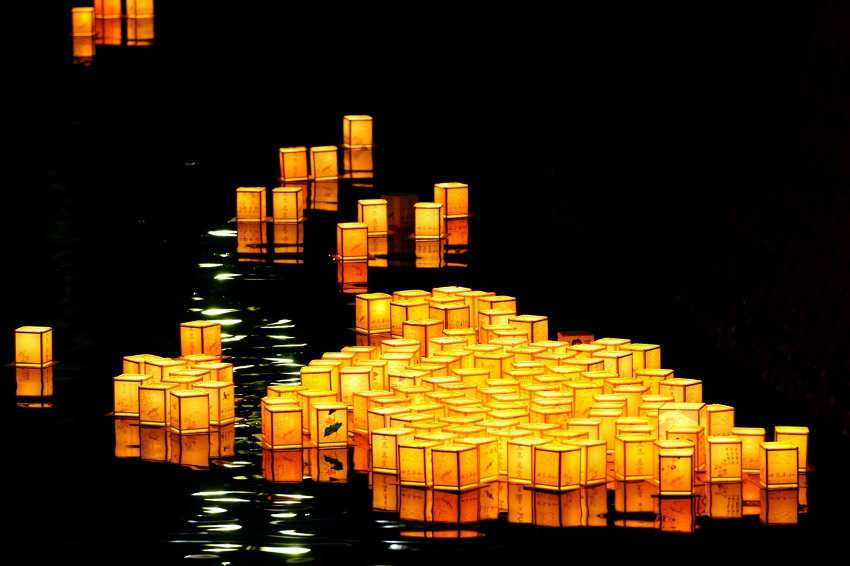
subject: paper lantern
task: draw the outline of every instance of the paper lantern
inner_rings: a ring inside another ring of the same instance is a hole
[[[607,445],[605,441],[588,438],[582,438],[568,441],[566,443],[580,447],[580,474],[579,481],[581,486],[591,486],[607,482]]]
[[[95,32],[95,12],[93,7],[75,7],[71,9],[72,45],[72,54],[75,60],[80,61],[87,61],[93,58],[95,54],[96,33]]]
[[[659,495],[665,496],[672,495],[689,495],[693,493],[695,472],[694,467],[694,450],[691,446],[682,448],[661,448],[657,450],[656,460],[657,458],[655,477],[658,485]]]
[[[535,474],[535,467],[534,451],[537,446],[550,443],[550,440],[531,436],[508,440],[506,445],[507,463],[506,475],[508,483],[519,483],[531,486],[534,484]]]
[[[358,362],[364,360],[376,359],[378,357],[379,349],[377,346],[371,345],[364,345],[362,346],[345,346],[341,348],[341,351],[346,352],[350,352],[354,354],[352,361],[352,367]]]
[[[150,354],[140,354],[138,355],[130,355],[124,357],[122,363],[123,373],[133,373],[137,374],[148,373],[145,369],[145,362],[150,359],[153,360],[162,360],[162,357]]]
[[[808,467],[808,440],[809,428],[800,426],[776,426],[774,429],[774,441],[781,442],[789,442],[796,446],[798,450],[798,459],[799,457],[798,470],[805,473]]]
[[[432,301],[429,305],[429,318],[440,320],[443,324],[443,329],[456,329],[469,328],[470,324],[470,318],[469,307],[464,303],[436,304]]]
[[[291,181],[308,180],[310,177],[308,169],[307,152],[307,147],[288,147],[279,149],[280,180],[284,183]]]
[[[475,446],[477,451],[479,483],[485,483],[497,480],[499,476],[499,454],[498,439],[490,436],[473,437],[459,438],[456,442],[458,444]]]
[[[343,145],[348,147],[369,146],[373,146],[373,120],[371,116],[365,115],[347,115],[343,117]]]
[[[221,356],[221,324],[217,322],[200,320],[181,323],[180,330],[181,356],[197,354],[207,354],[215,356]]]
[[[435,318],[421,318],[402,321],[402,335],[404,339],[416,341],[418,343],[420,356],[425,357],[433,355],[428,349],[428,341],[432,338],[441,337],[444,326],[444,322]]]
[[[393,299],[390,304],[390,327],[393,335],[399,337],[403,337],[403,323],[409,320],[424,319],[428,319],[429,307],[428,303],[420,299]]]
[[[565,358],[560,360],[560,364],[566,366],[573,366],[580,369],[583,372],[600,371],[604,371],[604,360],[600,358],[590,357],[580,357],[576,356],[576,357]],[[553,356],[556,354],[549,354],[549,356]]]
[[[316,403],[311,406],[310,439],[319,447],[348,446],[348,414],[347,405],[340,402],[329,402],[327,403]]]
[[[732,435],[738,437],[742,443],[742,471],[745,473],[758,473],[760,468],[761,449],[760,444],[765,441],[765,429],[758,427],[733,427],[731,430]]]
[[[706,436],[706,482],[742,481],[742,442],[738,437],[730,436]]]
[[[345,260],[367,259],[367,243],[368,229],[366,223],[356,222],[345,222],[341,223],[337,223],[337,255],[340,259]]]
[[[635,376],[642,379],[644,385],[649,385],[649,394],[659,395],[659,382],[674,378],[674,370],[670,369],[639,369],[635,368]],[[634,352],[633,354],[633,363],[634,361]]]
[[[703,425],[678,425],[669,428],[663,435],[659,434],[659,439],[676,440],[685,440],[690,442],[694,448],[695,457],[694,461],[695,465],[695,471],[700,472],[705,470],[706,462],[706,451],[705,430]]]
[[[603,386],[602,382],[592,381],[568,381],[562,383],[563,390],[568,394],[572,394],[573,400],[573,413],[574,417],[579,418],[587,417],[591,407],[595,401],[593,398],[594,395],[602,394]]]
[[[170,391],[178,390],[179,385],[175,383],[168,383],[160,382],[154,383],[153,381],[138,385],[138,396],[140,425],[147,426],[166,426],[170,425]]]
[[[443,216],[443,206],[441,203],[429,202],[418,202],[413,205],[414,213],[414,237],[419,239],[426,238],[444,238],[446,234],[445,219]]]
[[[385,235],[388,231],[388,204],[386,199],[362,199],[357,201],[357,222],[366,223],[369,236],[376,235]]]
[[[178,389],[189,390],[193,389],[194,386],[204,381],[211,374],[207,371],[190,369],[184,369],[175,370],[162,379],[161,382],[173,383],[178,384]]]
[[[53,351],[52,328],[41,326],[23,326],[15,329],[15,363],[34,364],[44,364],[53,361]]]
[[[235,421],[234,404],[234,385],[232,382],[210,381],[205,381],[194,386],[194,389],[209,392],[209,421],[210,425],[220,426],[230,424]]]
[[[659,394],[672,394],[675,402],[682,403],[698,403],[702,402],[702,381],[700,380],[681,378],[673,378],[659,382]]]
[[[667,430],[674,426],[689,426],[700,425],[706,428],[707,418],[707,407],[705,403],[697,402],[669,402],[663,404],[658,410],[658,422],[659,438],[665,438]]]
[[[356,329],[365,332],[386,332],[391,329],[390,320],[390,307],[392,296],[385,293],[366,293],[355,296],[355,307]]]
[[[462,491],[477,487],[479,482],[478,463],[478,451],[475,445],[455,443],[457,444],[446,444],[433,447],[431,452],[434,481],[434,488],[438,490],[455,490]]]
[[[146,374],[121,374],[113,378],[114,400],[113,411],[115,416],[126,417],[140,417],[139,391],[139,387],[152,382],[153,376]]]
[[[353,432],[363,434],[368,434],[368,410],[370,409],[369,402],[370,398],[393,395],[389,390],[373,389],[375,390],[361,391],[352,393],[352,409],[353,413],[352,418]]]
[[[431,456],[431,450],[440,444],[436,441],[418,440],[414,439],[398,443],[399,481],[401,486],[433,487],[433,478]]]
[[[774,441],[760,443],[760,458],[759,481],[760,487],[768,489],[798,487],[798,447],[790,442]]]
[[[653,443],[655,439],[651,436],[646,434],[619,434],[614,439],[614,477],[619,480],[628,481],[651,479],[653,475]]]
[[[370,434],[372,451],[372,470],[376,472],[392,474],[399,474],[400,470],[400,465],[398,448],[399,444],[407,444],[414,440],[415,430],[407,428],[400,428],[386,427],[372,430]]]
[[[468,185],[463,183],[454,182],[438,183],[434,185],[434,202],[444,205],[444,215],[450,218],[464,218],[469,216],[468,201]]]
[[[299,185],[287,186],[272,188],[272,218],[274,222],[283,223],[296,223],[303,222],[304,218],[303,212],[304,208],[304,187]]]
[[[593,357],[595,357],[603,360],[604,370],[614,373],[623,378],[631,378],[633,375],[633,365],[632,352],[620,350],[613,351],[607,349],[595,353]]]
[[[316,180],[335,179],[338,177],[338,148],[335,146],[318,146],[309,148],[309,154],[311,177]]]
[[[331,390],[319,389],[305,389],[296,393],[296,399],[298,404],[302,411],[302,427],[303,433],[309,435],[313,427],[312,420],[314,414],[313,405],[320,403],[331,403],[338,402],[337,393]]]
[[[210,381],[220,381],[233,382],[233,364],[228,362],[211,362],[205,362],[197,363],[194,368],[211,372],[210,373]]]
[[[183,390],[177,389],[169,392],[170,400],[170,429],[182,434],[209,432],[209,395],[206,391],[194,390]]]
[[[169,377],[174,372],[186,369],[186,361],[178,360],[167,358],[160,358],[158,359],[149,359],[145,361],[144,368],[144,372],[153,376],[155,383]]]
[[[632,352],[633,355],[632,360],[633,367],[635,371],[646,369],[661,369],[660,350],[660,346],[655,344],[635,343],[620,345],[619,350]]]
[[[533,484],[535,488],[559,491],[572,490],[580,487],[581,467],[581,448],[577,445],[548,439],[545,443],[537,445],[533,448],[534,466],[534,479]]]
[[[368,391],[370,387],[370,377],[372,372],[371,368],[364,366],[356,366],[352,366],[339,368],[339,400],[344,403],[349,407],[353,407],[353,395],[358,392],[364,391]]]
[[[298,405],[285,398],[270,398],[261,404],[261,444],[263,448],[278,450],[282,449],[301,448],[303,443],[303,434],[302,411]]]
[[[240,187],[236,189],[236,218],[238,222],[264,221],[266,218],[266,191],[265,187]]]

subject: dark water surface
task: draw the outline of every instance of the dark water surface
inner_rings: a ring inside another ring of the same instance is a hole
[[[51,326],[54,334],[54,395],[44,399],[16,398],[12,367],[7,369],[7,537],[10,552],[38,565],[63,560],[117,563],[314,564],[395,564],[546,559],[654,560],[707,554],[729,560],[786,558],[832,547],[847,530],[847,268],[848,176],[836,157],[848,138],[829,128],[846,118],[847,90],[839,85],[827,14],[745,5],[735,24],[715,13],[683,9],[660,20],[648,13],[608,18],[587,9],[564,26],[510,22],[524,31],[510,41],[508,21],[470,33],[455,17],[436,17],[438,32],[401,31],[382,14],[323,22],[317,9],[241,8],[229,14],[160,5],[151,46],[100,46],[92,66],[72,64],[64,11],[47,15],[55,36],[31,63],[39,71],[23,94],[21,144],[14,149],[5,253],[7,362],[13,362],[13,329],[27,325]],[[383,508],[352,453],[344,482],[319,481],[306,461],[304,481],[278,484],[263,478],[263,454],[257,442],[260,400],[269,384],[295,382],[300,365],[354,343],[354,292],[386,292],[458,285],[516,297],[518,314],[548,315],[550,337],[568,329],[662,345],[662,364],[678,376],[704,380],[704,401],[733,406],[738,427],[809,426],[811,464],[792,525],[767,525],[749,504],[742,517],[722,519],[695,512],[693,533],[677,533],[661,512],[616,514],[614,489],[604,491],[606,512],[574,527],[543,526],[543,518],[519,520],[507,512],[470,522],[420,521]],[[143,461],[122,436],[134,425],[112,418],[112,380],[129,354],[179,355],[179,323],[200,319],[223,320],[223,353],[234,366],[237,423],[223,433],[233,446],[200,466],[168,461]],[[345,114],[368,114],[375,118],[374,176],[338,180],[336,200],[309,201],[301,249],[240,248],[234,211],[237,186],[278,186],[278,147],[340,145]],[[370,263],[367,282],[351,288],[338,279],[335,223],[356,221],[357,200],[404,192],[430,202],[434,184],[453,180],[470,184],[469,240],[429,265],[401,235],[391,241],[386,261]],[[701,43],[718,29],[727,41]]]

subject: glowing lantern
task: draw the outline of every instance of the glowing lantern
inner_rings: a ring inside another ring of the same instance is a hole
[[[586,438],[573,439],[565,443],[580,447],[580,474],[579,481],[581,486],[590,486],[607,482],[607,444],[601,440]]]
[[[316,403],[311,406],[312,413],[310,422],[311,426],[310,435],[311,440],[319,447],[328,446],[348,446],[348,416],[347,405],[339,402],[331,402],[329,403]]]
[[[195,385],[205,381],[205,378],[208,378],[210,374],[202,370],[179,369],[172,372],[161,380],[161,382],[173,383],[178,384],[178,389],[187,390],[193,389]]]
[[[354,365],[358,362],[363,360],[376,359],[379,351],[378,347],[371,345],[365,345],[363,346],[346,346],[342,347],[341,351],[354,353],[354,357],[352,359],[352,365]]]
[[[758,427],[732,427],[731,434],[741,439],[742,443],[742,471],[745,473],[758,473],[760,468],[760,463],[761,451],[760,444],[765,441],[765,429]]]
[[[338,150],[336,146],[317,146],[309,148],[310,169],[312,174],[312,178],[317,180],[334,179],[338,178]]]
[[[303,443],[303,435],[302,412],[299,406],[280,398],[272,398],[261,404],[261,447],[276,450],[294,448],[301,448]]]
[[[801,472],[806,472],[808,465],[808,438],[809,430],[807,427],[795,426],[776,426],[774,429],[774,441],[781,442],[790,442],[798,448],[798,459],[799,457],[798,470]]]
[[[372,471],[391,474],[399,474],[400,468],[398,446],[403,443],[406,444],[414,440],[415,429],[403,428],[384,427],[372,430],[370,434],[372,451]]]
[[[367,245],[368,229],[366,223],[356,222],[337,223],[337,255],[341,260],[362,259],[367,259]]]
[[[508,440],[506,445],[507,463],[506,475],[508,483],[520,483],[526,485],[533,485],[535,477],[535,462],[534,455],[535,447],[547,444],[552,441],[548,439],[538,438],[532,436],[525,437]]]
[[[230,424],[235,421],[234,404],[234,384],[231,382],[209,381],[205,381],[194,386],[194,389],[209,392],[209,414],[210,412],[209,422],[211,425],[220,426]]]
[[[149,45],[154,36],[154,19],[153,0],[127,0],[126,5],[126,21],[128,41],[128,45]]]
[[[298,398],[296,393],[308,389],[306,386],[289,384],[290,385],[268,385],[266,388],[266,396],[271,398],[276,397],[288,398],[293,400],[297,403]]]
[[[386,199],[362,199],[357,201],[357,222],[366,223],[369,235],[383,235],[388,233],[388,204]]]
[[[371,116],[365,115],[347,115],[343,117],[343,145],[348,147],[369,146],[373,146],[373,120]]]
[[[52,343],[52,327],[34,326],[24,326],[16,329],[15,334],[15,363],[36,364],[44,364],[53,361]]]
[[[95,56],[95,41],[96,37],[95,28],[95,11],[93,7],[75,7],[71,9],[72,29],[72,53],[74,58],[78,60],[88,60]]]
[[[368,389],[372,390],[385,391],[389,389],[388,374],[388,368],[389,362],[386,360],[374,359],[368,360],[361,360],[354,363],[354,366],[364,366],[370,368],[369,381],[369,385]]]
[[[706,482],[742,481],[742,443],[740,438],[732,436],[706,436]]]
[[[470,324],[470,318],[469,307],[464,303],[460,303],[436,304],[432,301],[429,305],[429,318],[434,318],[442,321],[443,325],[443,329],[454,329],[469,328]]]
[[[435,489],[452,490],[465,490],[477,487],[479,482],[478,463],[478,452],[476,446],[467,444],[446,444],[433,447],[431,453]]]
[[[620,434],[614,438],[614,477],[619,480],[626,481],[649,479],[653,478],[653,446],[654,438],[645,434]]]
[[[453,182],[437,183],[434,187],[434,202],[439,203],[444,205],[444,215],[450,218],[464,218],[469,216],[468,203],[468,185],[463,183]]]
[[[181,323],[180,330],[181,356],[197,354],[207,354],[215,356],[221,356],[221,324],[217,322],[199,320],[189,322]]]
[[[798,455],[798,448],[790,442],[760,442],[760,458],[759,481],[760,487],[769,489],[780,488],[798,487],[798,471],[797,467]]]
[[[479,484],[497,480],[499,476],[499,456],[498,439],[490,436],[479,436],[475,437],[458,438],[457,442],[458,444],[475,446],[477,451]]]
[[[659,435],[659,439],[676,440],[684,440],[688,441],[694,446],[695,460],[695,471],[704,471],[706,464],[706,451],[705,430],[703,425],[694,425],[690,426],[686,425],[678,425],[668,428],[664,435]]]
[[[509,325],[513,326],[520,330],[524,331],[528,338],[529,342],[536,342],[548,340],[548,317],[537,315],[515,315],[508,317],[507,321]]]
[[[368,391],[370,387],[370,377],[372,372],[371,368],[364,366],[353,366],[340,368],[339,373],[339,395],[340,401],[349,407],[353,407],[353,395],[358,392],[364,391]]]
[[[308,180],[309,176],[307,158],[307,147],[288,147],[286,148],[279,148],[280,180],[285,183],[289,181]]]
[[[674,378],[674,370],[670,369],[639,369],[635,368],[635,376],[642,379],[644,385],[649,385],[649,394],[655,395],[659,394],[659,382]],[[634,361],[634,352],[633,354],[633,363]]]
[[[274,222],[302,222],[304,219],[303,213],[304,203],[304,190],[303,186],[293,185],[273,188],[272,193],[272,217]]]
[[[657,452],[656,478],[659,490],[659,495],[681,495],[694,493],[694,450],[691,446],[680,448],[660,448]]]
[[[633,355],[632,360],[633,367],[635,371],[646,369],[660,369],[660,346],[655,344],[634,343],[630,343],[619,346],[620,350],[632,352]]]
[[[604,360],[600,358],[590,357],[579,357],[578,355],[575,357],[565,358],[560,360],[560,365],[571,366],[578,368],[583,372],[600,371],[605,371]],[[555,356],[555,354],[549,354],[549,356]],[[537,357],[542,359],[542,356]]]
[[[309,435],[313,427],[312,420],[314,413],[312,409],[313,405],[320,403],[330,403],[338,401],[337,393],[328,389],[306,389],[296,392],[296,398],[297,402],[302,412],[302,427],[303,433]]]
[[[218,381],[233,382],[233,364],[228,362],[213,362],[211,361],[198,363],[193,367],[196,369],[205,370],[210,372],[210,381]]]
[[[124,356],[122,363],[123,373],[134,373],[139,374],[144,373],[148,373],[145,369],[145,362],[148,360],[162,360],[162,357],[150,354],[141,354],[137,355]]]
[[[114,412],[115,416],[128,417],[140,417],[139,392],[139,387],[152,382],[154,378],[147,374],[121,374],[113,378],[114,400]]]
[[[440,444],[436,441],[420,440],[414,439],[398,443],[399,481],[401,486],[433,487],[433,478],[431,456],[431,450]]]
[[[731,436],[733,433],[735,414],[734,408],[730,406],[719,404],[707,404],[706,406],[708,419],[706,425],[706,436]]]
[[[563,390],[568,394],[572,393],[573,401],[573,415],[578,418],[587,417],[591,407],[595,401],[593,397],[595,395],[602,394],[603,390],[603,383],[596,381],[569,381],[561,383]]]
[[[707,419],[707,407],[705,403],[697,402],[670,402],[662,404],[658,411],[658,422],[659,438],[665,438],[667,430],[674,426],[691,426],[698,425],[706,427]]]
[[[150,382],[138,385],[138,396],[140,425],[147,426],[165,426],[170,425],[170,392],[179,388],[179,384],[159,382],[157,383]]]
[[[414,238],[444,238],[446,233],[445,220],[442,213],[443,204],[432,202],[418,202],[413,205],[414,213]]]
[[[659,394],[668,394],[673,395],[675,402],[682,403],[698,403],[702,402],[702,381],[700,380],[681,378],[673,378],[659,382]]]
[[[613,351],[607,349],[595,353],[593,357],[602,359],[604,363],[604,370],[614,373],[623,378],[631,378],[633,375],[633,361],[631,352],[619,350]]]
[[[48,362],[44,364],[14,364],[16,375],[16,396],[21,397],[45,397],[52,396],[53,392],[53,371],[52,367],[57,362]]]
[[[169,392],[170,398],[170,426],[172,430],[182,434],[209,432],[209,395],[206,391],[194,390],[182,390],[176,389]]]
[[[353,392],[352,397],[352,411],[353,409],[352,422],[353,432],[361,434],[368,434],[368,410],[370,409],[369,402],[370,398],[392,396],[391,392],[387,390],[373,389],[373,390]]]
[[[425,357],[433,355],[428,349],[428,341],[433,338],[441,337],[445,323],[441,320],[433,318],[408,319],[402,322],[402,335],[404,339],[411,340],[418,343],[420,356]]]
[[[627,417],[639,417],[639,408],[643,401],[642,397],[649,391],[649,385],[641,384],[630,384],[618,385],[613,388],[613,393],[624,395],[626,402],[626,407],[625,411]]]
[[[420,299],[393,299],[390,305],[390,319],[391,333],[395,336],[399,337],[403,336],[403,323],[409,320],[424,319],[428,318],[429,308],[428,303]]]
[[[241,222],[250,221],[264,221],[266,217],[266,191],[265,187],[240,187],[236,189],[236,219]]]
[[[537,445],[533,448],[534,468],[534,477],[533,486],[536,488],[562,491],[580,488],[581,466],[581,449],[578,445],[548,439],[545,443]]]
[[[367,293],[363,294],[358,294],[355,298],[356,330],[364,332],[386,332],[390,330],[390,307],[392,296],[385,293]]]

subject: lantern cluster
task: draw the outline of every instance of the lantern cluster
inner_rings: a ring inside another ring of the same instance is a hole
[[[235,411],[233,365],[222,358],[220,322],[197,320],[181,323],[180,328],[180,356],[171,358],[150,354],[127,355],[123,359],[122,373],[113,378],[113,411],[116,433],[116,457],[139,457],[143,460],[169,462],[202,469],[209,468],[209,459],[234,455]]]

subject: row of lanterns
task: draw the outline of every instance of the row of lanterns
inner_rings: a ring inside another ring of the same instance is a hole
[[[136,46],[150,45],[154,38],[154,0],[95,0],[94,6],[72,7],[71,14],[72,57],[75,63],[91,64],[96,52],[96,45],[120,45],[124,44]]]

